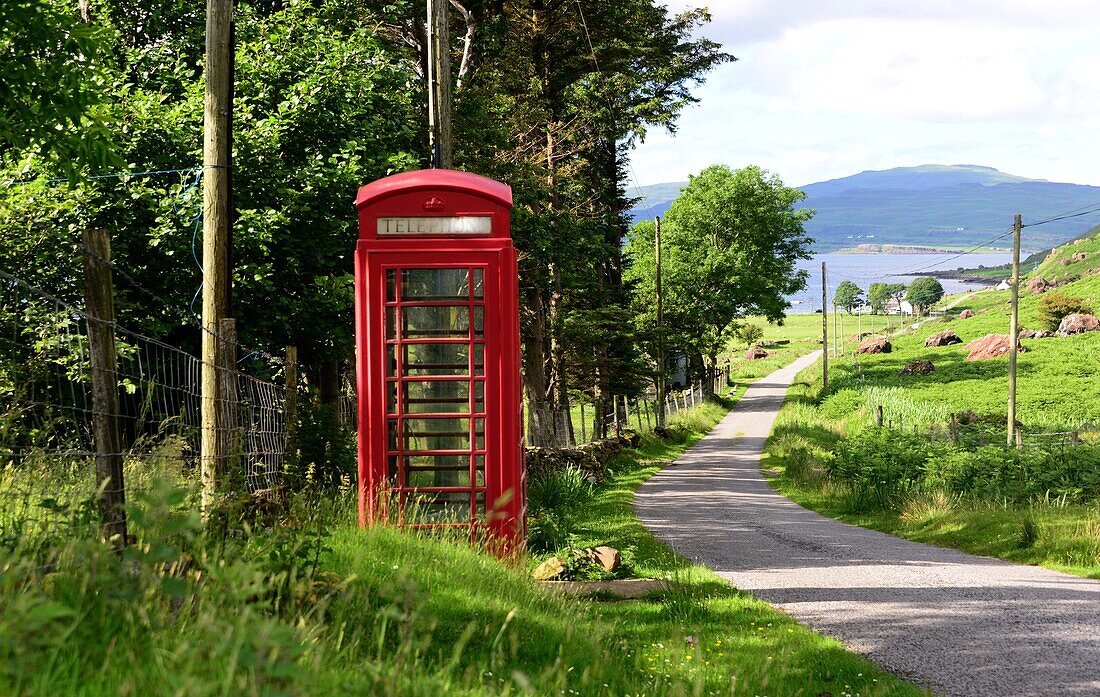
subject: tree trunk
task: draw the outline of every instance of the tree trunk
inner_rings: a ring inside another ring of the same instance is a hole
[[[555,438],[557,446],[571,447],[575,445],[575,439],[571,423],[566,371],[564,342],[561,337],[562,331],[562,311],[563,299],[560,269],[552,262],[549,266],[552,286],[549,309],[550,331],[550,404],[554,414]]]
[[[549,406],[547,396],[546,367],[548,360],[547,352],[545,303],[541,291],[532,287],[524,292],[525,320],[523,324],[523,376],[528,426],[527,441],[531,446],[549,447],[552,432]]]
[[[702,393],[704,398],[714,396],[714,385],[716,381],[717,354],[713,353],[706,356],[704,361],[705,367],[705,374],[702,383]]]

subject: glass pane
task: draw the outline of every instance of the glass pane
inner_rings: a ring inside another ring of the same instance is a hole
[[[432,344],[410,344],[403,346],[403,367],[404,375],[410,376],[425,375],[469,375],[469,344],[454,344],[434,343]]]
[[[430,300],[463,299],[468,298],[468,271],[464,268],[445,268],[441,269],[406,269],[402,271],[402,300]]]
[[[406,505],[405,516],[406,523],[465,523],[470,522],[470,512],[471,494],[463,492],[456,493],[432,493],[410,494]],[[474,499],[478,512],[484,511],[484,493],[477,493]]]
[[[464,306],[433,306],[429,307],[402,307],[402,330],[404,338],[454,338],[467,337],[469,333],[469,308]]]
[[[483,381],[475,381],[475,399],[474,406],[475,412],[484,413],[485,409],[485,400],[484,391],[485,385]]]
[[[390,414],[396,413],[396,405],[398,384],[395,382],[391,382],[386,384],[387,404],[387,413]]]
[[[442,469],[459,470],[464,470],[468,472],[470,463],[470,456],[461,454],[449,454],[439,455],[432,454],[428,455],[413,455],[405,457],[410,470]],[[484,456],[476,456],[482,458]]]
[[[438,470],[410,469],[406,474],[406,487],[413,488],[448,487],[471,487],[468,463],[467,468],[458,470]],[[484,474],[479,470],[476,474],[476,487],[484,486]]]
[[[396,269],[387,269],[385,273],[386,277],[386,300],[391,302],[396,300]]]
[[[403,405],[405,413],[469,413],[469,381],[445,381],[427,382],[417,381],[403,383],[402,388]]]
[[[475,338],[484,338],[484,307],[478,306],[474,308],[474,334]]]
[[[485,449],[485,418],[478,418],[475,420],[476,424],[476,449],[481,450]]]
[[[474,375],[485,375],[484,366],[484,344],[474,344]]]
[[[476,268],[474,271],[474,297],[481,300],[484,296],[484,269],[480,268]]]
[[[386,307],[386,339],[396,339],[396,308],[392,307]]]
[[[387,419],[387,448],[390,450],[397,450],[397,419],[389,418],[391,419]]]
[[[392,377],[398,375],[397,360],[397,347],[394,345],[386,345],[386,356],[387,370],[386,375]]]
[[[465,450],[470,448],[469,418],[422,419],[421,418],[405,419],[401,434],[400,443],[403,450],[425,451],[430,450]]]

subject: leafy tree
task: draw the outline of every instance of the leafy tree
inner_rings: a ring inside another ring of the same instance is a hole
[[[672,342],[705,364],[708,373],[714,370],[718,353],[724,347],[739,318],[755,314],[772,321],[781,321],[789,304],[785,296],[805,288],[807,273],[796,270],[796,260],[810,257],[810,241],[802,228],[813,212],[793,208],[805,196],[801,191],[784,186],[777,177],[753,165],[737,171],[720,165],[710,167],[693,177],[669,209],[663,228],[662,274],[666,329]],[[646,226],[637,225],[627,243],[632,263],[628,276],[635,285],[637,320],[643,331],[652,332],[655,325],[654,248]]]
[[[4,0],[0,5],[0,115],[0,166],[23,167],[28,158],[36,155],[55,164],[69,177],[99,169],[113,162],[103,106],[108,99],[109,72],[104,68],[111,31],[92,22],[86,5],[82,6],[83,16],[76,11],[76,4],[59,0]]]
[[[914,279],[909,286],[905,297],[913,306],[918,314],[925,313],[944,296],[944,289],[937,279],[925,276]]]
[[[833,301],[834,305],[841,307],[850,314],[857,307],[863,304],[862,291],[856,284],[851,281],[845,280],[838,285]]]
[[[887,302],[892,298],[899,300],[903,297],[907,289],[904,283],[891,283],[875,282],[870,284],[867,293],[867,301],[871,306],[874,312],[880,314],[884,314]]]
[[[758,325],[751,323],[745,323],[740,326],[736,333],[738,338],[749,347],[759,341],[763,335],[763,329]]]

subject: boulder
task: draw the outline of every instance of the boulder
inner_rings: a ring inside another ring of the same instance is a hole
[[[1053,285],[1041,277],[1035,277],[1028,281],[1026,288],[1028,291],[1034,294],[1041,294],[1054,287]]]
[[[954,331],[950,330],[944,330],[928,337],[925,341],[925,347],[937,347],[963,343],[962,341]]]
[[[764,358],[768,356],[768,353],[764,350],[756,346],[754,346],[745,351],[744,358],[748,360],[756,360]]]
[[[1069,335],[1095,331],[1100,331],[1100,320],[1095,315],[1082,313],[1075,313],[1065,316],[1062,320],[1058,329],[1057,334],[1064,337]]]
[[[915,375],[926,375],[934,371],[934,366],[930,361],[922,359],[917,359],[904,366],[900,372],[900,376]]]
[[[1021,329],[1018,334],[1019,338],[1024,339],[1037,339],[1048,338],[1055,335],[1051,332],[1046,330]]]
[[[975,315],[974,311],[969,309],[965,309],[959,314],[958,319],[967,319],[972,317]]]
[[[1087,257],[1087,253],[1083,252],[1076,252],[1071,257],[1071,262],[1077,262],[1084,261]]]
[[[621,555],[618,549],[608,546],[600,546],[596,547],[583,549],[582,552],[589,561],[600,566],[606,572],[613,572],[619,569],[621,565]]]
[[[890,353],[892,350],[892,345],[888,338],[884,337],[870,337],[861,342],[857,349],[857,353],[862,354],[867,354]]]
[[[567,570],[567,566],[564,560],[558,557],[551,557],[539,565],[531,574],[534,579],[542,581],[558,579],[564,576]]]
[[[972,341],[965,346],[969,350],[966,360],[970,361],[987,360],[1007,355],[1010,350],[1010,339],[1008,335],[996,334],[989,334],[981,338]],[[1018,352],[1022,353],[1026,351],[1024,345],[1019,345]]]

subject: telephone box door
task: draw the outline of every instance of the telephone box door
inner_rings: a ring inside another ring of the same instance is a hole
[[[371,424],[369,449],[385,456],[368,458],[372,464],[385,463],[385,472],[374,472],[373,481],[385,481],[387,494],[396,500],[396,523],[411,526],[452,526],[469,528],[472,535],[492,523],[494,507],[501,503],[500,479],[501,421],[499,414],[485,404],[501,404],[500,356],[493,354],[502,329],[499,305],[485,300],[502,281],[492,252],[450,253],[442,263],[439,255],[420,252],[370,256],[366,273],[378,281],[367,286],[382,290],[385,296],[367,304],[367,321],[383,331],[367,333],[384,338],[384,361],[374,361],[378,373],[371,382],[383,387],[384,409],[371,410],[385,421]]]

